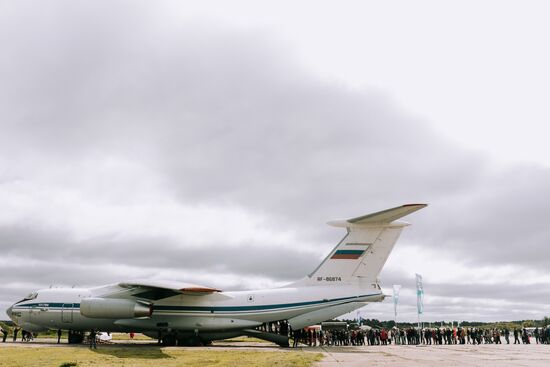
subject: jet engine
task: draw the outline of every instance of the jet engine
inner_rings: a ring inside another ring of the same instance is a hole
[[[151,317],[153,309],[152,304],[140,301],[121,299],[95,298],[86,298],[81,300],[80,305],[80,311],[81,315],[91,318],[121,319],[132,318],[140,318]]]

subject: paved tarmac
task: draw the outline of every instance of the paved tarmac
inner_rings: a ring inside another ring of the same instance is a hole
[[[377,366],[400,367],[433,366],[449,367],[456,366],[464,367],[475,366],[496,366],[500,367],[517,366],[550,366],[550,345],[531,344],[527,345],[506,345],[485,344],[479,345],[399,346],[394,345],[386,346],[344,347],[312,348],[310,350],[322,349],[326,356],[316,367],[365,366]]]

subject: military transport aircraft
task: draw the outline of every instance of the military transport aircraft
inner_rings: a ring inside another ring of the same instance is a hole
[[[159,338],[166,345],[187,345],[207,343],[211,341],[245,335],[253,336],[287,346],[288,337],[259,331],[258,327],[268,322],[286,321],[294,330],[334,318],[362,307],[367,303],[382,301],[385,297],[380,288],[378,276],[402,230],[408,223],[396,220],[426,206],[426,204],[409,204],[346,220],[330,221],[329,225],[346,228],[347,233],[344,237],[312,273],[300,280],[279,288],[228,292],[205,286],[175,281],[135,280],[91,288],[54,288],[38,290],[11,306],[7,311],[9,317],[18,325],[29,332],[50,329],[70,330],[69,343],[82,342],[84,331],[95,330],[109,332],[141,332],[154,338]]]

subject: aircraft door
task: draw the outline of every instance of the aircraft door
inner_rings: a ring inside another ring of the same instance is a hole
[[[61,316],[63,324],[64,323],[72,323],[73,321],[73,304],[71,303],[69,304],[63,304],[62,307],[62,312]]]

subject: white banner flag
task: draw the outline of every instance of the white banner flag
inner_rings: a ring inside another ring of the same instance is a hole
[[[418,314],[422,314],[423,312],[423,300],[424,294],[422,281],[422,277],[420,274],[416,274],[417,295],[417,306]]]
[[[399,294],[401,286],[402,285],[393,285],[393,296],[394,310],[395,318],[397,318],[397,306],[399,298]]]

